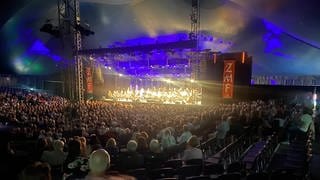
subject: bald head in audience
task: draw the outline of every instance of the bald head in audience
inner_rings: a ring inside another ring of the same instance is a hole
[[[103,149],[98,149],[100,150],[96,150],[91,153],[89,159],[89,167],[90,171],[88,179],[93,179],[89,177],[101,177],[105,176],[106,171],[110,166],[110,156],[108,152],[107,151]]]
[[[87,177],[86,176],[86,180],[135,180],[135,178],[134,177],[122,174],[114,173],[116,174],[110,173],[112,174],[106,174],[107,169],[110,167],[110,157],[109,153],[105,150],[104,149],[100,149],[92,152],[89,158],[89,167],[90,171]]]

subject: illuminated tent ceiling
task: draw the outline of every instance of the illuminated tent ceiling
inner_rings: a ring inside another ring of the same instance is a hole
[[[288,74],[311,75],[320,73],[319,49],[320,43],[320,25],[319,21],[320,17],[319,4],[318,0],[310,0],[306,2],[299,0],[200,0],[201,6],[201,30],[217,39],[214,51],[220,50],[219,42],[231,42],[232,45],[222,51],[240,51],[245,50],[254,57],[253,73],[257,75],[284,75]],[[160,35],[179,33],[187,33],[190,29],[190,0],[81,0],[81,17],[83,22],[88,22],[96,35],[85,38],[83,45],[88,48],[106,47],[118,41],[123,42],[134,39],[145,38],[155,38]],[[57,15],[56,0],[50,0],[46,1],[40,0],[27,1],[20,0],[20,9],[15,7],[15,12],[3,17],[8,19],[1,19],[1,53],[6,55],[1,65],[2,70],[7,70],[8,64],[13,68],[14,72],[22,74],[48,74],[60,69],[68,58],[61,56],[63,53],[60,41],[47,34],[39,32],[39,29],[47,19],[52,19],[52,23],[57,23]]]

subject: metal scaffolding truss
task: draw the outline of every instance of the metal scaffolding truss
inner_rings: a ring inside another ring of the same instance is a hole
[[[69,94],[70,98],[75,100],[82,101],[84,100],[84,93],[83,64],[82,57],[78,53],[82,46],[81,41],[81,35],[80,31],[76,28],[80,23],[80,15],[79,0],[58,0],[58,16],[60,32],[64,43],[69,41],[73,42],[72,46],[72,50],[74,59],[73,67],[69,68],[68,74],[69,78],[67,78],[68,82],[64,82],[69,84],[69,89],[70,93]]]
[[[74,62],[68,72],[69,79],[64,83],[69,84],[70,98],[74,100],[82,101],[85,100],[84,93],[84,68],[83,61],[87,57],[83,56],[83,52],[80,51],[82,47],[81,38],[81,33],[76,27],[80,25],[80,17],[79,0],[57,0],[58,6],[59,26],[63,41],[68,42],[73,42],[72,49],[74,60]],[[192,4],[192,8],[190,17],[191,23],[191,30],[189,36],[190,40],[196,41],[196,46],[195,50],[192,54],[192,58],[190,58],[190,62],[192,66],[194,73],[192,77],[194,79],[198,79],[200,74],[200,57],[199,42],[200,20],[200,7],[199,0],[191,0]]]
[[[190,18],[191,22],[191,30],[189,34],[189,38],[196,41],[196,48],[191,57],[190,61],[193,71],[192,78],[195,79],[199,79],[200,75],[200,60],[199,41],[200,23],[200,4],[199,0],[192,0],[192,6]]]
[[[189,38],[193,40],[197,40],[199,35],[200,25],[200,5],[199,0],[192,0],[192,7],[190,16],[191,24],[191,30],[189,36]]]

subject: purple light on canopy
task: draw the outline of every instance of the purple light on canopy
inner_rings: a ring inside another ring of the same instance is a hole
[[[30,49],[30,52],[32,52],[40,54],[47,54],[51,51],[46,47],[45,46],[40,40],[36,40],[33,44]]]
[[[46,56],[54,60],[55,61],[61,61],[62,59],[62,57],[53,53],[51,53],[51,52],[44,44],[44,43],[39,40],[36,40],[32,45],[28,52],[28,53],[37,55],[41,55]]]
[[[267,30],[268,30],[277,35],[281,35],[282,34],[282,30],[278,27],[270,22],[266,21],[268,20],[263,19],[263,22]]]
[[[162,43],[175,42],[179,41],[186,40],[188,39],[188,35],[185,33],[175,33],[177,34],[164,35],[158,36],[157,39],[158,43]]]
[[[161,35],[154,38],[150,37],[141,37],[127,40],[124,42],[116,42],[112,43],[109,47],[120,47],[118,46],[124,47],[142,45],[154,44],[161,43],[166,43],[182,41],[188,40],[188,34],[186,33],[174,33],[176,34]]]
[[[126,40],[124,44],[128,46],[132,46],[146,44],[154,44],[156,43],[156,39],[148,37],[143,37],[134,39],[128,40]]]
[[[181,32],[181,33],[170,34],[166,35],[161,35],[157,37],[154,38],[150,37],[141,37],[127,40],[124,42],[115,42],[110,45],[109,48],[120,47],[127,47],[145,45],[160,44],[177,42],[189,40],[189,36],[188,33]],[[232,44],[230,41],[222,38],[214,37],[211,33],[207,32],[201,32],[201,34],[199,37],[199,46],[200,50],[209,49],[217,51],[225,51],[231,48]]]

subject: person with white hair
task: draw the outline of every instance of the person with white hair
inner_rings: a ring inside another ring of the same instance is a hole
[[[137,152],[136,151],[136,150],[138,146],[137,142],[134,140],[130,140],[127,144],[127,151],[131,153]]]
[[[155,153],[161,153],[162,152],[160,143],[159,142],[157,139],[152,139],[150,142],[149,146],[150,152]]]
[[[146,167],[150,169],[152,169],[161,168],[161,167],[165,161],[169,159],[169,154],[162,151],[160,142],[156,139],[152,139],[149,144],[149,148],[150,152],[146,154],[145,155],[145,159]]]
[[[89,166],[89,172],[85,179],[86,180],[101,180],[106,179],[106,171],[109,169],[110,165],[110,156],[108,152],[106,150],[102,149],[98,149],[98,150],[93,151],[90,155],[88,162]]]

